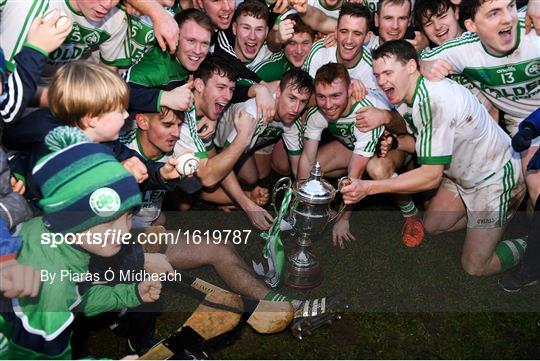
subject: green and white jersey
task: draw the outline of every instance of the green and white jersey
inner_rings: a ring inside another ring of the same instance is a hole
[[[384,127],[376,128],[368,132],[361,132],[355,125],[356,121],[355,116],[356,111],[364,107],[368,107],[375,106],[382,109],[387,109],[383,103],[375,97],[369,94],[364,99],[354,104],[349,112],[341,117],[336,121],[328,121],[321,111],[317,107],[313,107],[308,110],[308,114],[306,126],[303,138],[320,141],[323,130],[328,129],[329,133],[356,154],[369,158],[373,156],[379,138],[384,131]]]
[[[136,16],[127,14],[129,25],[129,39],[131,50],[130,54],[132,63],[135,64],[148,52],[157,45],[153,28],[152,20],[147,16]],[[172,16],[181,11],[179,7],[174,6],[173,8],[165,7],[163,8]]]
[[[512,134],[516,132],[519,122],[540,106],[540,38],[534,30],[525,35],[525,23],[521,18],[518,22],[518,29],[516,50],[510,54],[500,57],[494,56],[488,53],[475,33],[465,33],[460,37],[449,41],[433,50],[421,53],[421,59],[426,60],[442,59],[451,64],[453,73],[465,75],[497,108],[506,113],[508,129]]]
[[[255,58],[250,61],[243,63],[249,70],[255,71],[254,69],[260,65],[267,62],[268,60],[273,58],[275,54],[280,54],[278,53],[273,53],[268,47],[266,43],[261,46],[261,48],[255,57]],[[249,80],[245,79],[238,79],[238,84],[248,84],[253,83]]]
[[[13,72],[14,66],[13,58],[21,49],[25,42],[31,24],[34,19],[43,15],[53,9],[60,9],[73,23],[73,29],[61,46],[49,55],[49,65],[44,73],[44,78],[52,75],[57,67],[65,63],[80,59],[88,59],[93,51],[98,51],[100,60],[107,65],[122,67],[128,67],[131,63],[129,53],[129,43],[127,35],[128,24],[126,14],[118,8],[113,8],[104,19],[98,22],[90,21],[71,7],[68,0],[45,0],[23,1],[10,0],[6,3],[2,12],[0,24],[0,46],[4,51],[6,57],[8,70]]]
[[[364,0],[363,2],[364,6],[366,6],[373,15],[378,9],[378,4],[379,0]]]
[[[166,193],[166,190],[157,189],[144,192],[141,206],[139,211],[134,215],[133,222],[133,227],[144,227],[149,226],[160,216],[162,204]],[[140,140],[140,130],[135,124],[129,131],[120,137],[120,141],[127,146],[127,147],[136,151],[145,158],[149,159],[144,152]],[[157,162],[161,162],[166,163],[172,156],[172,154],[163,154],[159,159],[152,159]]]
[[[330,17],[336,19],[338,19],[341,7],[339,7],[335,9],[329,8],[324,4],[324,0],[308,0],[307,3],[309,5],[320,10],[325,14]]]
[[[183,67],[174,54],[164,52],[158,47],[153,47],[140,61],[129,68],[124,75],[127,82],[147,87],[175,87],[186,82],[191,73]]]
[[[274,53],[267,59],[263,61],[250,69],[257,74],[263,81],[268,82],[279,80],[283,77],[283,74],[292,68],[291,63],[287,60],[283,51],[279,51],[281,52]]]
[[[258,121],[257,126],[248,150],[255,150],[276,142],[281,137],[283,140],[288,153],[291,155],[301,155],[303,146],[302,136],[303,138],[303,125],[299,118],[289,125],[285,125],[281,121],[275,120],[269,123],[265,127],[262,117]],[[251,97],[248,101],[231,105],[227,111],[225,112],[220,120],[220,127],[225,127],[229,132],[223,145],[225,147],[232,143],[236,137],[237,132],[234,126],[234,117],[236,113],[243,110],[249,114],[255,119],[257,119],[257,109],[255,99]]]
[[[317,71],[320,67],[328,63],[337,63],[337,46],[325,47],[323,43],[323,38],[313,44],[312,48],[304,64],[303,68],[314,78]],[[378,89],[377,83],[372,68],[372,60],[370,52],[364,47],[358,63],[347,69],[351,78],[360,80],[367,89]]]
[[[174,146],[173,155],[178,156],[189,151],[194,152],[194,155],[199,158],[208,158],[208,154],[207,152],[213,148],[213,139],[203,140],[198,136],[197,129],[197,123],[200,119],[197,115],[195,105],[193,105],[191,109],[184,113],[184,120],[180,128],[179,139]]]
[[[510,137],[494,122],[487,111],[472,93],[464,87],[449,79],[433,82],[427,80],[420,76],[417,83],[412,103],[412,119],[405,117],[410,133],[416,137],[416,152],[420,164],[439,164],[446,165],[444,172],[446,176],[462,187],[469,189],[478,185],[502,168],[512,157]]]

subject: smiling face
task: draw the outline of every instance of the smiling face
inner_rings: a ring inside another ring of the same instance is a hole
[[[196,78],[194,82],[195,92],[195,100],[197,108],[200,112],[211,120],[218,120],[223,111],[231,100],[235,87],[235,82],[227,77],[214,72],[205,84],[202,79]]]
[[[398,5],[391,3],[384,3],[377,14],[376,13],[374,18],[375,24],[379,29],[379,33],[382,43],[391,40],[399,40],[404,38],[406,33],[407,28],[409,25],[410,3],[411,2],[407,1],[402,4]]]
[[[351,66],[357,63],[361,55],[368,28],[367,18],[359,17],[355,17],[348,15],[344,15],[339,21],[337,29],[337,46],[339,61],[340,62],[347,66]]]
[[[263,19],[259,19],[247,14],[241,14],[232,25],[232,29],[235,36],[236,36],[234,49],[236,54],[241,61],[246,62],[254,59],[258,53],[265,41],[268,31],[267,22]]]
[[[320,82],[315,84],[315,92],[317,105],[326,118],[330,121],[337,121],[340,117],[342,115],[346,113],[348,106],[349,99],[348,86],[345,80],[341,78],[336,78],[329,84]]]
[[[84,17],[92,21],[99,21],[103,20],[112,9],[116,7],[120,0],[69,0],[70,5],[77,11],[82,13]]]
[[[438,14],[428,14],[422,17],[422,27],[428,39],[437,45],[441,45],[445,42],[460,36],[463,32],[458,21],[458,15],[451,6],[445,11]]]
[[[517,40],[517,26],[518,18],[515,0],[491,0],[483,3],[479,8],[473,19],[464,20],[467,30],[477,33],[481,41],[491,54],[499,56],[508,54],[515,48]]]
[[[286,43],[283,49],[286,58],[293,66],[297,68],[301,68],[311,49],[313,42],[313,38],[310,33],[302,32],[300,33],[294,33],[293,37]]]
[[[186,70],[193,72],[197,70],[199,66],[207,55],[209,50],[211,38],[211,32],[198,24],[193,20],[187,20],[180,29],[179,40],[176,56],[179,61]]]
[[[411,81],[413,75],[416,71],[416,64],[414,60],[411,60],[405,64],[400,61],[393,55],[379,58],[373,61],[373,70],[379,86],[385,93],[389,101],[393,104],[399,104],[405,100],[410,101],[414,92],[415,85],[414,81]]]
[[[312,93],[306,89],[299,89],[290,83],[286,87],[283,92],[278,92],[277,105],[276,114],[283,124],[288,125],[292,124],[300,115],[305,109]]]
[[[231,23],[235,8],[235,0],[203,0],[203,8],[204,12],[208,15],[215,27],[216,27],[220,30],[224,30],[228,29]]]

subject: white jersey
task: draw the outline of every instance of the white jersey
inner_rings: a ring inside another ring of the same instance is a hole
[[[416,152],[420,164],[441,164],[445,166],[444,174],[460,186],[467,189],[473,188],[489,178],[497,171],[503,169],[504,165],[512,158],[512,154],[510,137],[495,123],[486,110],[472,94],[466,88],[451,80],[447,79],[435,82],[429,81],[420,76],[413,98],[412,111],[412,121],[406,119],[409,130],[416,138]]]
[[[175,144],[173,152],[174,156],[179,156],[184,153],[189,152],[194,152],[194,155],[198,158],[209,158],[207,153],[213,146],[213,139],[203,140],[198,136],[197,127],[198,118],[196,114],[195,104],[191,109],[184,113],[184,120],[180,128],[179,140]]]
[[[318,69],[322,66],[329,63],[337,63],[337,46],[325,47],[322,39],[313,44],[312,48],[303,66],[304,70],[308,71],[310,75],[314,78]],[[351,78],[360,80],[367,89],[378,89],[377,83],[372,68],[372,60],[370,52],[365,48],[363,48],[360,58],[357,64],[349,68],[348,71]]]
[[[307,3],[309,5],[320,10],[329,17],[336,19],[338,19],[341,7],[341,6],[335,9],[327,8],[325,4],[323,4],[323,0],[308,0]]]
[[[143,193],[142,203],[139,211],[134,216],[133,222],[135,227],[149,226],[160,216],[162,204],[166,193],[166,190],[155,189],[157,190],[149,190]],[[149,159],[144,152],[140,140],[140,130],[136,125],[130,130],[121,136],[120,141],[129,148],[134,150],[147,159]],[[158,159],[153,159],[154,161],[166,163],[172,156],[171,154],[164,154]]]
[[[111,66],[126,67],[130,66],[129,47],[127,36],[128,25],[125,13],[117,8],[113,8],[104,19],[98,22],[90,21],[71,7],[68,0],[42,0],[26,1],[8,0],[1,14],[0,29],[0,46],[4,51],[8,65],[8,70],[13,71],[14,65],[13,58],[21,49],[25,42],[31,23],[36,17],[40,17],[54,9],[60,9],[73,23],[73,28],[70,34],[61,46],[49,55],[49,63],[44,73],[44,77],[51,76],[59,65],[76,60],[89,58],[93,50],[98,50],[100,59],[104,63]]]
[[[367,132],[362,132],[355,126],[356,120],[356,111],[364,107],[375,106],[382,109],[386,109],[383,103],[375,97],[368,95],[367,97],[353,105],[349,113],[341,117],[336,121],[328,121],[321,111],[316,107],[308,109],[308,116],[304,136],[307,139],[321,141],[321,135],[324,129],[328,129],[331,135],[356,154],[369,158],[373,156],[379,138],[384,131],[384,127],[380,127]]]
[[[518,22],[517,49],[509,55],[502,57],[492,56],[485,49],[478,36],[474,33],[465,33],[461,36],[447,42],[431,51],[423,52],[421,56],[422,60],[429,60],[442,59],[451,64],[453,73],[462,74],[468,78],[496,107],[506,113],[508,129],[512,134],[516,132],[518,123],[540,106],[540,37],[533,31],[526,35],[524,22],[521,18]]]
[[[286,125],[279,121],[274,120],[265,126],[262,118],[260,118],[248,150],[255,150],[276,142],[281,137],[283,140],[288,153],[292,155],[299,155],[302,153],[303,145],[302,137],[303,133],[303,128],[301,120],[297,118],[291,125]],[[257,115],[257,111],[255,99],[253,98],[245,102],[231,105],[229,109],[225,112],[220,120],[218,126],[228,130],[228,134],[225,140],[218,140],[217,146],[225,147],[231,144],[234,140],[237,134],[233,120],[236,113],[243,110],[256,119]],[[219,131],[216,133],[224,133]]]

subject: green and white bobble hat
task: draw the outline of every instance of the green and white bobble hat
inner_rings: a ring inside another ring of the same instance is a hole
[[[141,193],[135,179],[117,160],[110,149],[103,145],[90,142],[88,138],[78,128],[63,126],[54,129],[45,137],[45,143],[52,153],[40,159],[33,170],[33,176],[42,194],[39,204],[44,213],[43,220],[47,228],[53,232],[68,233],[74,233],[84,231],[96,225],[108,222],[133,208],[140,206],[141,202]]]

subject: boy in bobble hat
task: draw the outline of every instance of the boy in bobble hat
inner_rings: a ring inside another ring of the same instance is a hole
[[[76,127],[59,127],[49,133],[44,141],[52,153],[40,160],[33,169],[33,177],[43,196],[39,203],[44,213],[24,223],[21,232],[23,245],[17,257],[18,263],[30,265],[41,271],[42,279],[41,291],[37,297],[29,298],[0,299],[2,313],[0,317],[0,358],[19,359],[72,358],[70,340],[75,307],[79,307],[87,316],[127,307],[135,307],[145,302],[153,302],[160,298],[161,283],[156,281],[144,281],[139,283],[91,286],[82,296],[79,292],[78,283],[85,281],[101,281],[90,278],[98,276],[87,271],[91,255],[110,257],[119,252],[121,245],[116,235],[128,233],[131,226],[131,212],[141,204],[140,190],[134,178],[115,158],[110,149],[102,145],[93,143]]]

